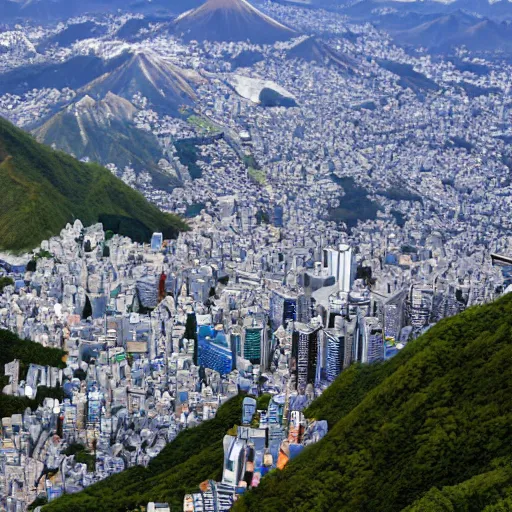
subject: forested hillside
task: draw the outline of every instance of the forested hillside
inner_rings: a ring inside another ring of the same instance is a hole
[[[91,486],[79,493],[66,495],[52,502],[43,508],[44,512],[89,512],[93,511],[116,512],[137,510],[151,501],[171,503],[172,510],[181,510],[183,506],[183,497],[188,492],[195,492],[200,482],[209,479],[220,479],[222,475],[223,459],[223,447],[222,440],[227,431],[236,424],[240,424],[241,419],[243,395],[238,395],[222,405],[214,419],[205,422],[196,427],[182,431],[173,442],[169,443],[159,455],[151,461],[148,468],[134,467]]]
[[[8,384],[9,379],[5,376],[4,369],[4,365],[16,359],[20,362],[20,380],[25,379],[28,368],[31,363],[61,368],[65,367],[65,359],[66,353],[58,349],[44,347],[38,343],[27,340],[23,340],[9,331],[0,329],[0,392],[4,386]],[[36,397],[32,400],[26,397],[10,396],[0,393],[0,418],[6,417],[18,413],[23,413],[28,406],[34,409],[47,397],[62,399],[63,395],[62,390],[56,388],[52,389],[44,387],[39,387]]]
[[[410,512],[473,511],[498,512],[512,510],[512,330],[512,294],[495,303],[471,309],[456,317],[442,321],[388,362],[371,366],[355,366],[345,372],[307,411],[307,416],[329,420],[330,432],[320,443],[308,449],[282,471],[275,471],[264,479],[257,489],[248,493],[234,507],[235,511],[335,511]]]
[[[162,231],[167,239],[176,236],[179,231],[187,229],[187,225],[179,217],[161,212],[157,207],[147,201],[142,195],[125,184],[106,169],[98,165],[82,163],[64,153],[55,151],[48,147],[35,141],[32,137],[0,117],[0,187],[2,194],[0,205],[0,249],[19,251],[32,249],[45,239],[58,234],[67,223],[79,219],[87,226],[105,217],[117,219],[113,224],[121,226],[120,234],[129,236],[135,233],[146,233],[146,238],[154,231]]]

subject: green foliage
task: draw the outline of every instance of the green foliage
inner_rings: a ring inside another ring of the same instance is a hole
[[[126,185],[101,166],[79,162],[68,155],[38,143],[29,135],[0,118],[0,186],[2,193],[0,204],[0,248],[17,251],[35,248],[43,240],[55,235],[69,222],[79,219],[86,225],[97,222],[102,215],[122,216],[141,222],[150,232],[159,231],[173,233],[188,229],[186,224],[178,217],[161,212],[157,207],[151,204],[140,194]]]
[[[9,382],[4,373],[4,365],[16,359],[20,360],[20,380],[25,379],[28,368],[31,363],[56,367],[61,368],[65,368],[65,363],[63,359],[67,353],[58,349],[43,347],[41,344],[26,340],[21,339],[17,336],[9,331],[5,330],[0,330],[0,389]],[[53,389],[39,386],[35,399],[31,400],[25,397],[7,396],[0,393],[0,418],[23,412],[28,407],[34,409],[47,397],[62,399],[64,394],[60,388]]]
[[[222,440],[226,432],[235,424],[240,424],[243,395],[239,395],[222,405],[214,418],[203,423],[196,427],[182,431],[173,442],[169,443],[156,458],[152,460],[147,468],[137,466],[110,477],[87,488],[82,492],[64,496],[50,503],[43,508],[44,512],[89,512],[95,510],[106,512],[123,512],[145,506],[151,501],[171,503],[171,510],[182,510],[183,498],[186,493],[197,491],[200,482],[209,479],[220,479],[223,465],[223,447]]]
[[[198,348],[197,325],[197,321],[195,313],[189,313],[186,320],[184,338],[190,340],[194,340],[194,364],[197,365],[198,355]]]
[[[187,120],[190,124],[198,128],[204,133],[207,134],[215,133],[220,131],[218,126],[213,123],[213,122],[206,118],[195,115],[191,115]]]
[[[257,409],[260,410],[267,410],[271,399],[272,395],[266,393],[257,397]]]
[[[330,427],[328,435],[314,447],[308,448],[282,471],[275,471],[264,478],[258,488],[247,493],[234,507],[235,511],[264,511],[409,512],[449,511],[458,512],[498,512],[509,510],[512,503],[512,364],[512,295],[508,295],[493,304],[469,309],[459,316],[443,320],[421,337],[407,345],[397,356],[389,361],[369,366],[354,365],[343,373],[306,411],[306,416],[327,420]]]
[[[33,510],[38,507],[45,505],[48,501],[46,496],[44,495],[40,496],[39,496],[28,506],[28,510],[30,511]]]
[[[254,170],[260,170],[260,167],[255,158],[253,154],[245,154],[243,157],[243,162],[244,164],[248,169],[251,168]]]
[[[258,170],[252,167],[248,167],[248,175],[251,180],[256,183],[262,186],[266,184],[266,175],[264,171]]]
[[[14,280],[8,277],[0,277],[0,294],[3,293],[5,287],[6,288],[8,286],[13,286],[14,284]]]

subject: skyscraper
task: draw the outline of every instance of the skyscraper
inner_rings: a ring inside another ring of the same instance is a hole
[[[268,365],[269,351],[266,334],[264,318],[257,316],[250,316],[245,319],[243,331],[243,357],[249,360],[254,364],[260,364],[265,370]]]
[[[345,244],[340,244],[338,248],[330,248],[324,249],[324,260],[323,265],[329,275],[335,277],[339,291],[347,293],[350,291],[354,279],[353,264],[353,256],[351,247]]]
[[[343,368],[343,363],[345,347],[345,337],[342,331],[335,329],[327,329],[325,331],[327,351],[326,358],[326,370],[325,372],[327,380],[331,382],[334,381],[341,372]]]
[[[319,335],[322,327],[313,327],[296,321],[294,328],[292,343],[292,354],[296,359],[296,370],[295,368],[297,388],[304,388],[310,383],[315,383],[318,377],[317,372],[319,369]]]
[[[275,331],[278,327],[282,325],[285,327],[289,321],[295,321],[297,318],[298,300],[296,296],[288,295],[278,291],[273,291],[270,300],[270,312],[272,329]]]

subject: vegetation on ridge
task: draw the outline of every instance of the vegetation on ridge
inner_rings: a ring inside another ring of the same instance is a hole
[[[66,353],[58,349],[45,347],[39,343],[21,339],[16,335],[7,330],[0,329],[0,418],[11,416],[12,414],[23,413],[27,407],[34,409],[43,402],[44,398],[49,397],[62,399],[62,389],[54,388],[39,387],[35,399],[31,399],[23,397],[4,395],[1,391],[5,385],[9,384],[9,378],[5,376],[5,364],[17,359],[20,363],[20,367],[19,380],[24,380],[30,363],[61,368],[66,366],[64,360]]]
[[[223,463],[223,437],[230,428],[241,421],[243,395],[238,395],[221,406],[213,419],[203,422],[199,426],[181,431],[175,440],[168,444],[156,458],[152,460],[147,468],[137,466],[112,476],[89,487],[79,493],[66,495],[50,503],[43,508],[44,512],[88,512],[99,509],[103,512],[122,512],[144,506],[150,501],[171,503],[171,510],[182,510],[184,495],[190,492],[196,492],[200,483],[207,479],[221,480]]]
[[[147,232],[160,231],[168,238],[176,236],[179,231],[188,229],[186,223],[176,216],[164,213],[150,203],[138,192],[132,189],[99,165],[82,163],[65,154],[38,143],[29,135],[0,118],[0,187],[2,194],[0,205],[0,249],[18,251],[32,249],[43,240],[58,234],[67,223],[79,219],[86,225],[96,223],[102,215],[116,216],[142,224],[147,228]]]
[[[352,366],[306,411],[308,416],[328,420],[330,427],[328,435],[314,447],[308,448],[282,471],[275,471],[263,479],[259,487],[247,493],[234,507],[235,511],[342,511],[403,512],[477,511],[494,512],[509,510],[512,502],[512,338],[512,294],[495,303],[470,309],[458,316],[443,320],[390,361],[370,366]]]

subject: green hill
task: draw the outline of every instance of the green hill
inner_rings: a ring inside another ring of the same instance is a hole
[[[263,479],[259,487],[245,495],[234,507],[235,512],[260,511],[413,512],[499,512],[512,510],[512,334],[512,294],[495,303],[471,309],[456,317],[442,321],[388,362],[371,366],[352,366],[307,410],[307,416],[329,420],[330,432],[320,443],[307,449],[282,471],[275,471]]]
[[[215,417],[193,428],[182,431],[173,442],[169,443],[156,458],[152,460],[147,468],[137,466],[110,477],[87,488],[83,491],[76,494],[65,495],[42,508],[46,512],[89,512],[93,511],[118,512],[137,509],[151,501],[170,503],[172,510],[182,510],[184,495],[189,492],[196,492],[199,483],[207,479],[220,479],[222,475],[223,457],[223,438],[229,428],[241,421],[243,395],[239,395],[228,401],[220,407]]]
[[[175,237],[180,230],[187,230],[187,225],[177,216],[166,214],[150,203],[139,193],[130,188],[104,168],[95,164],[84,164],[63,153],[38,143],[29,135],[0,118],[0,188],[2,196],[0,203],[0,249],[18,251],[32,249],[43,240],[55,235],[69,222],[79,219],[86,225],[97,222],[101,217],[118,218],[117,224],[127,227],[121,234],[130,235],[130,223],[136,225],[137,232],[149,233],[161,230],[166,238]]]
[[[6,417],[18,413],[23,413],[27,407],[35,408],[42,403],[45,397],[49,397],[63,399],[62,389],[52,389],[43,387],[39,387],[36,397],[32,400],[25,397],[9,396],[1,393],[4,386],[8,384],[9,379],[5,376],[4,369],[4,365],[16,359],[20,361],[20,371],[19,380],[24,380],[30,363],[45,365],[62,368],[65,368],[64,358],[65,352],[58,349],[43,347],[41,344],[26,340],[21,339],[17,336],[9,331],[0,329],[0,418]]]

